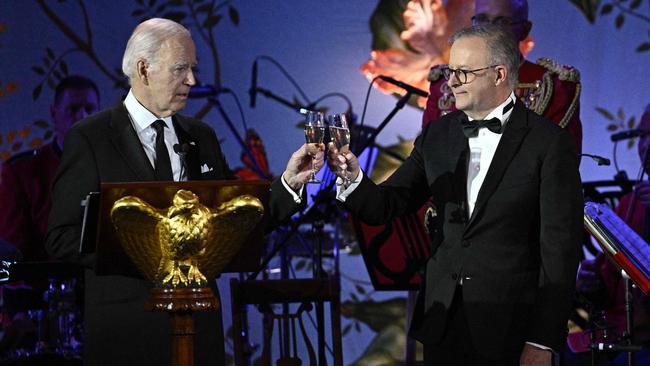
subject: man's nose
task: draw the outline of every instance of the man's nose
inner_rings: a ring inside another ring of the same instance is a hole
[[[191,69],[190,69],[187,76],[186,80],[186,84],[190,86],[194,86],[196,84],[196,80],[193,74],[193,70]]]
[[[447,85],[451,88],[460,86],[461,84],[457,77],[456,77],[454,73],[451,73],[448,80],[447,81]]]

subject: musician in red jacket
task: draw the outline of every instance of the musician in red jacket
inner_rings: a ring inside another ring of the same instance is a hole
[[[50,108],[50,113],[55,135],[52,142],[38,149],[29,151],[16,155],[3,164],[0,183],[0,238],[12,244],[22,252],[23,260],[43,260],[47,258],[43,244],[47,226],[47,219],[51,204],[51,194],[52,184],[59,162],[64,135],[75,122],[96,112],[99,107],[99,92],[94,82],[82,76],[69,76],[61,81],[55,90],[54,102]]]

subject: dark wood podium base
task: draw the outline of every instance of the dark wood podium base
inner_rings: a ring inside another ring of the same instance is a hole
[[[172,362],[172,366],[192,366],[194,363],[194,330],[193,313],[198,311],[217,310],[220,305],[219,301],[214,295],[212,289],[208,288],[181,288],[173,289],[155,288],[151,290],[149,299],[145,303],[146,310],[168,312],[170,321],[172,338],[171,352]]]

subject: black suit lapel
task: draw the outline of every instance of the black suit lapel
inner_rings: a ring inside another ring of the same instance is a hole
[[[187,171],[188,180],[197,180],[201,178],[199,151],[198,144],[199,139],[194,135],[189,124],[182,116],[174,116],[173,119],[174,127],[180,144],[186,144],[190,147],[186,157]]]
[[[468,226],[472,224],[480,211],[484,208],[489,198],[494,192],[500,182],[502,177],[514,156],[519,149],[522,141],[529,129],[527,125],[526,111],[524,105],[517,99],[514,109],[506,126],[491,163],[483,183],[479,191],[475,207],[468,223]]]
[[[131,123],[127,111],[122,102],[113,109],[110,122],[112,134],[110,138],[124,162],[141,181],[155,181],[155,175],[154,170]]]

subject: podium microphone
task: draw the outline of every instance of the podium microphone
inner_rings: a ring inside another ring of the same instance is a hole
[[[420,89],[403,82],[397,80],[387,76],[381,75],[379,77],[380,79],[389,83],[397,86],[413,94],[415,94],[425,98],[428,97],[428,93]]]
[[[251,86],[249,90],[250,102],[250,106],[251,108],[255,108],[256,104],[257,84],[257,60],[255,60],[252,67],[252,71]]]
[[[188,171],[187,166],[186,156],[190,150],[190,145],[187,143],[178,143],[173,145],[173,149],[176,154],[179,155],[180,160],[181,164],[181,168],[180,177],[182,178],[184,174],[184,173]]]
[[[628,139],[644,135],[646,135],[648,132],[644,130],[638,129],[633,129],[624,131],[612,134],[610,138],[612,142],[616,142],[622,140]]]

